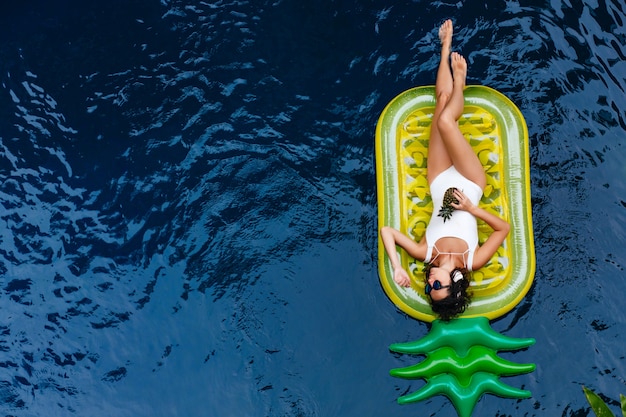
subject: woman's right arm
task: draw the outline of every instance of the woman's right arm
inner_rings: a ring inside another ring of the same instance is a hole
[[[391,262],[394,272],[394,280],[400,285],[406,287],[410,286],[410,280],[408,274],[401,265],[396,248],[397,245],[404,249],[409,255],[418,260],[423,261],[426,255],[427,248],[424,238],[419,244],[399,231],[387,226],[383,226],[380,231],[381,236],[385,250]]]

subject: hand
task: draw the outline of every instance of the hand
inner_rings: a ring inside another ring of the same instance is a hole
[[[466,195],[460,190],[456,189],[454,192],[454,197],[458,200],[458,204],[453,202],[450,204],[456,209],[465,211],[469,212],[473,209],[474,205]]]
[[[394,269],[394,281],[399,285],[403,287],[409,287],[410,285],[410,279],[408,274],[402,267],[398,267]]]

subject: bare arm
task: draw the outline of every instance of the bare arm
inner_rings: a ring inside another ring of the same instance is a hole
[[[395,246],[400,246],[411,256],[421,261],[425,258],[427,248],[423,239],[419,244],[399,231],[390,227],[386,226],[380,229],[381,236],[385,250],[391,262],[394,272],[394,280],[400,285],[406,287],[410,286],[410,279],[407,272],[402,267]]]
[[[506,221],[473,204],[460,190],[455,191],[455,197],[459,200],[459,204],[452,204],[456,209],[465,210],[477,218],[482,220],[493,229],[487,240],[476,250],[472,267],[475,270],[485,265],[505,240],[510,230],[510,224]]]

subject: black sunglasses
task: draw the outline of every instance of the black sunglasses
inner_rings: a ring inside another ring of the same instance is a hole
[[[428,282],[425,287],[425,291],[426,295],[430,295],[430,294],[432,290],[438,290],[451,287],[451,285],[447,285],[443,286],[439,280],[434,280],[432,287]]]

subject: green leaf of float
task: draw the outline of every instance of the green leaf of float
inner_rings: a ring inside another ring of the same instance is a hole
[[[588,401],[597,417],[614,417],[614,415],[603,400],[596,394],[591,390],[584,386],[582,387]],[[624,409],[624,404],[622,401],[622,412]]]
[[[496,351],[511,351],[525,348],[535,343],[535,339],[531,338],[516,339],[508,337],[496,332],[490,327],[488,319],[484,317],[466,318],[453,320],[447,323],[439,320],[435,320],[429,333],[424,338],[411,342],[390,344],[389,349],[395,352],[413,354],[425,354],[442,347],[453,347],[459,356],[466,356],[471,346],[480,345],[490,348]]]
[[[426,399],[436,395],[443,395],[449,398],[455,407],[460,417],[470,417],[477,402],[485,393],[493,394],[502,397],[515,398],[522,399],[531,397],[531,392],[512,387],[500,381],[496,375],[485,373],[478,373],[473,375],[468,386],[462,385],[453,375],[447,374],[438,375],[431,379],[426,385],[416,392],[398,398],[398,404],[406,404]]]
[[[625,396],[621,394],[620,395],[621,409],[623,416],[624,417],[626,417],[626,396]]]
[[[536,364],[519,364],[498,357],[494,350],[480,346],[472,346],[465,357],[461,357],[450,347],[441,348],[428,354],[426,359],[418,364],[403,368],[391,369],[390,375],[410,379],[430,379],[435,375],[447,373],[453,375],[462,385],[467,386],[473,375],[479,373],[488,373],[503,376],[517,375],[534,371]]]

